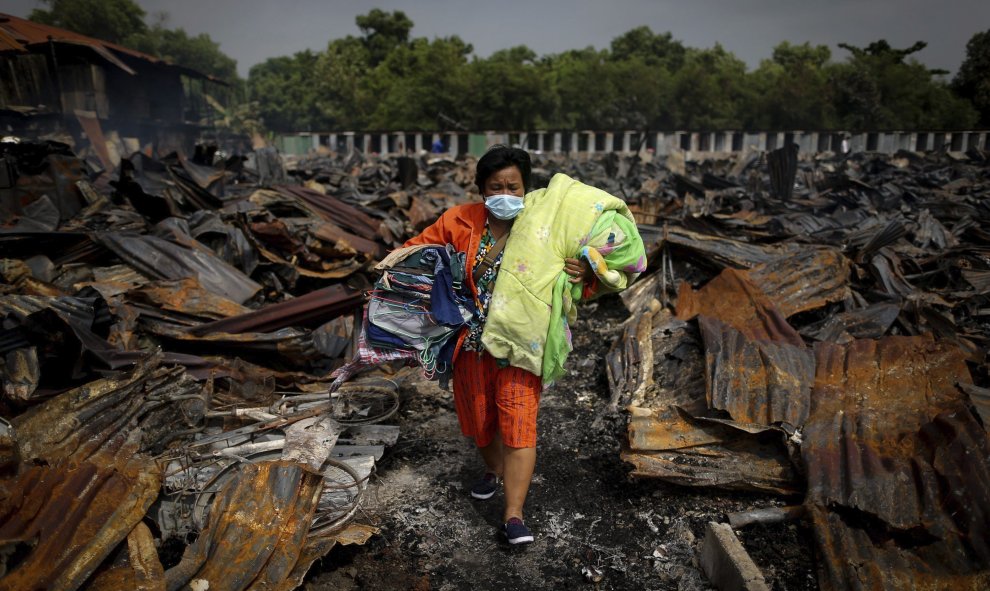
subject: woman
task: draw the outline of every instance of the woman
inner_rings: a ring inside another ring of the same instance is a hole
[[[494,496],[500,484],[504,484],[505,500],[502,531],[510,544],[532,543],[534,537],[523,521],[523,511],[536,461],[536,420],[542,384],[540,376],[494,359],[480,342],[502,256],[502,247],[510,234],[516,217],[523,209],[523,198],[529,186],[531,164],[529,154],[521,149],[495,145],[478,161],[475,181],[484,202],[456,206],[445,212],[438,221],[407,242],[405,246],[448,243],[468,254],[468,277],[480,312],[461,336],[453,367],[453,388],[456,411],[463,434],[474,439],[486,468],[485,474],[470,490],[474,499],[487,500]],[[573,284],[594,278],[587,260],[566,259],[564,269]]]

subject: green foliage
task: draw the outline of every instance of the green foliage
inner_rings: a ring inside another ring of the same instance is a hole
[[[123,44],[130,36],[143,33],[148,29],[144,21],[145,12],[134,0],[41,0],[49,9],[34,9],[29,16],[29,20],[74,31],[78,33],[114,43]]]
[[[463,92],[454,97],[454,103],[446,107],[443,112],[477,129],[531,129],[544,125],[549,120],[554,108],[553,95],[544,83],[545,73],[536,60],[536,54],[524,45],[495,52],[488,60],[475,59],[463,69]]]
[[[687,129],[737,129],[742,127],[741,106],[747,100],[750,90],[747,84],[745,63],[717,44],[714,48],[703,50],[689,49],[684,65],[673,77],[672,105],[674,109],[672,119],[678,126]]]
[[[222,52],[218,44],[206,33],[191,37],[182,28],[170,29],[160,25],[155,25],[144,32],[133,35],[126,40],[126,46],[154,55],[171,63],[178,64],[216,77],[228,81],[236,81],[238,77],[236,69],[236,61]]]
[[[317,54],[307,50],[288,57],[271,58],[250,68],[247,85],[249,96],[260,104],[259,113],[263,125],[269,130],[284,131],[318,130],[332,127],[335,123],[318,104],[320,97],[319,86],[314,79],[313,72],[317,68],[320,58]]]
[[[389,14],[377,8],[372,10],[366,15],[359,15],[356,19],[356,23],[363,36],[363,41],[368,51],[371,66],[376,66],[387,58],[392,51],[407,44],[413,23],[402,11],[395,11]]]
[[[750,75],[751,100],[743,109],[744,115],[743,125],[752,128],[775,129],[811,129],[830,128],[835,125],[835,115],[827,63],[832,55],[827,46],[811,46],[808,42],[797,46],[784,41],[774,48],[772,59],[763,61],[758,69]]]
[[[356,129],[429,130],[444,127],[441,114],[472,129],[787,129],[958,128],[973,125],[977,116],[969,101],[954,92],[975,87],[968,81],[990,70],[974,56],[971,76],[949,87],[936,71],[927,70],[911,56],[925,48],[924,41],[900,50],[881,39],[861,48],[842,44],[852,54],[842,63],[833,62],[828,46],[783,42],[751,73],[742,61],[719,45],[709,49],[688,48],[668,33],[654,33],[648,26],[637,27],[615,38],[608,49],[587,48],[540,56],[524,45],[501,50],[484,59],[472,55],[472,46],[457,37],[429,39],[411,37],[413,23],[402,11],[388,12],[376,9],[355,19],[360,35],[330,41],[324,52],[271,59],[251,70],[248,87],[252,98],[259,102],[265,124],[276,130]],[[971,54],[989,58],[982,39],[972,42]]]
[[[382,63],[372,70],[367,81],[372,96],[380,97],[370,115],[369,127],[377,129],[427,130],[437,128],[437,113],[442,112],[459,116],[458,109],[468,90],[463,72],[472,48],[457,36],[429,41],[422,37],[393,50]]]
[[[946,83],[935,78],[934,73],[914,59],[905,59],[926,46],[925,42],[918,42],[909,48],[898,50],[881,40],[862,48],[839,44],[852,53],[852,57],[845,63],[832,69],[831,84],[835,93],[835,104],[840,124],[849,129],[967,128],[976,122],[976,112],[968,102],[953,95]]]
[[[648,26],[639,26],[614,39],[611,44],[611,59],[620,62],[637,58],[643,61],[648,66],[662,66],[669,72],[675,72],[683,66],[687,54],[687,50],[680,41],[673,40],[671,32],[655,35]]]
[[[326,51],[319,55],[314,75],[311,81],[316,87],[317,93],[316,102],[317,106],[331,123],[330,127],[357,129],[365,129],[374,105],[366,80],[369,70],[370,57],[366,45],[359,39],[352,36],[330,42]]]
[[[966,56],[953,82],[953,87],[959,96],[970,101],[979,114],[981,126],[990,126],[990,30],[975,34],[967,43]]]

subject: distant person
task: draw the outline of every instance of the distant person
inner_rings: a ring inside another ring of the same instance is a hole
[[[850,150],[849,142],[848,140],[848,136],[843,136],[841,143],[841,154],[844,156],[848,154]]]
[[[433,142],[431,146],[431,153],[438,154],[446,152],[446,149],[443,142],[441,138],[437,137]]]

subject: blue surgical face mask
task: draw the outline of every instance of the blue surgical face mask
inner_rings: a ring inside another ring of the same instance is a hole
[[[515,218],[524,208],[523,198],[518,196],[505,194],[499,194],[486,197],[485,206],[492,215],[501,220],[507,220]]]

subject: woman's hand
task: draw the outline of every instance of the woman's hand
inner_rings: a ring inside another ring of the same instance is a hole
[[[564,272],[572,276],[568,281],[573,284],[584,282],[589,283],[593,278],[593,272],[590,265],[587,260],[583,259],[567,258],[565,262]]]

